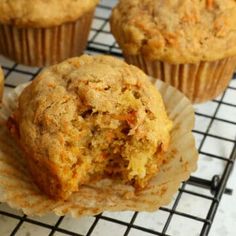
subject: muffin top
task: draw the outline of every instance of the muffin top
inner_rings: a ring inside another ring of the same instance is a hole
[[[41,188],[51,196],[65,198],[78,189],[78,186],[102,176],[115,177],[126,183],[130,183],[138,188],[143,188],[158,171],[162,153],[168,148],[172,123],[167,116],[161,96],[158,91],[151,83],[146,75],[139,69],[115,58],[104,56],[85,56],[78,58],[73,58],[44,70],[22,93],[19,99],[19,108],[15,115],[18,126],[20,143],[31,158],[37,160],[38,165],[45,162],[50,173],[46,176],[54,176],[59,182],[56,189],[49,187],[51,180],[44,183],[38,181]],[[43,172],[47,168],[41,168]]]
[[[125,54],[132,55],[141,54],[151,60],[160,60],[172,63],[193,63],[201,61],[209,61],[221,59],[227,57],[236,55],[236,0],[128,0],[121,0],[112,12],[111,23],[112,31]]]
[[[55,26],[78,19],[80,16],[89,11],[95,7],[99,0],[63,0],[35,0],[31,1],[27,0],[2,0],[0,3],[0,23],[13,25],[25,27],[46,27]]]
[[[1,65],[0,68],[0,105],[1,103],[3,93],[4,81],[4,76],[3,72],[1,68]]]

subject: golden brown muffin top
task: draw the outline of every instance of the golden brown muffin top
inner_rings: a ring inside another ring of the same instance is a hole
[[[140,187],[144,187],[149,179],[158,172],[159,155],[168,148],[172,122],[168,119],[161,96],[142,71],[137,68],[117,59],[106,56],[85,56],[70,59],[46,69],[24,90],[19,99],[19,106],[17,118],[20,142],[28,155],[39,163],[46,163],[48,170],[47,176],[53,175],[60,183],[58,189],[52,192],[46,189],[52,181],[45,183],[40,183],[45,192],[54,197],[65,198],[78,189],[78,185],[86,183],[97,174],[118,175],[120,179],[134,184]]]
[[[159,60],[166,61],[170,63],[193,63],[201,61],[208,61],[217,60],[222,58],[236,55],[236,0],[128,0],[121,0],[113,11],[111,19],[111,25],[112,31],[121,47],[126,54],[133,55],[141,54],[152,60]]]
[[[86,12],[90,11],[95,7],[99,0],[37,0],[2,0],[0,3],[0,23],[7,24],[11,24],[24,27],[45,27],[56,26],[68,22],[76,20],[82,15]]]
[[[3,72],[1,68],[1,65],[0,68],[0,104],[1,104],[3,92],[4,84],[4,76]]]

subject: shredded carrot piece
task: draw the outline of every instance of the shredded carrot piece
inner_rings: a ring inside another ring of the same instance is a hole
[[[122,121],[127,121],[129,125],[134,125],[136,120],[136,113],[138,112],[134,111],[131,111],[127,114],[122,115],[114,116],[114,118],[119,120]]]
[[[212,9],[213,8],[214,0],[206,0],[206,3],[207,9]]]

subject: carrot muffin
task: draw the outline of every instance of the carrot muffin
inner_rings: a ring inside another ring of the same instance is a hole
[[[232,0],[206,0],[202,1],[196,0],[170,1],[154,0],[129,0],[131,1],[120,0],[118,4],[114,9],[110,20],[111,26],[111,30],[123,51],[124,56],[127,62],[138,66],[150,75],[161,79],[177,88],[187,95],[194,102],[202,102],[214,98],[224,91],[232,77],[235,68],[236,60],[236,1]]]
[[[1,106],[2,95],[3,95],[4,81],[4,76],[3,72],[1,68],[1,65],[0,67],[0,104]]]
[[[73,1],[69,0],[58,1],[60,0],[50,0],[46,1],[42,0],[36,0],[32,1],[24,0],[10,0],[8,1],[0,1],[0,53],[16,61],[16,62],[33,66],[45,66],[59,62],[69,57],[81,55],[86,46],[89,32],[94,10],[99,0],[86,0],[82,1],[76,0]]]
[[[138,190],[144,188],[152,177],[157,173],[160,166],[165,161],[163,153],[167,151],[169,144],[172,123],[167,116],[161,96],[142,71],[117,59],[106,56],[85,56],[70,59],[44,70],[20,95],[18,108],[8,121],[8,127],[24,151],[32,176],[37,184],[45,193],[54,198],[66,199],[82,185],[95,181],[104,177],[114,178],[122,183],[127,183],[133,186]]]

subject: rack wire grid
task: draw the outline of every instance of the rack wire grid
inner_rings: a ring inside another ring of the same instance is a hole
[[[0,204],[0,235],[31,235],[35,236],[40,235],[54,235],[58,236],[67,235],[84,235],[88,236],[92,235],[107,236],[111,235],[116,236],[142,236],[161,235],[165,236],[170,235],[174,236],[179,235],[199,235],[203,236],[208,235],[223,194],[232,194],[232,190],[226,188],[227,181],[232,170],[236,154],[236,143],[235,139],[236,133],[236,80],[232,78],[232,81],[223,95],[214,100],[204,104],[195,106],[196,112],[196,124],[193,131],[195,135],[200,156],[198,170],[187,182],[183,183],[174,197],[172,203],[153,213],[137,212],[121,212],[113,213],[105,212],[99,215],[92,217],[84,217],[80,219],[73,219],[68,216],[62,217],[58,217],[54,215],[50,215],[43,217],[31,217],[23,215],[21,211],[17,211],[12,209],[5,204]],[[110,54],[118,57],[122,57],[121,52],[110,32],[108,19],[112,8],[116,2],[115,0],[103,0],[97,8],[90,35],[87,49],[87,53],[95,54],[100,53]],[[41,68],[32,68],[17,64],[0,56],[0,64],[2,64],[5,74],[5,90],[7,91],[13,88],[19,84],[31,80],[40,72]]]

